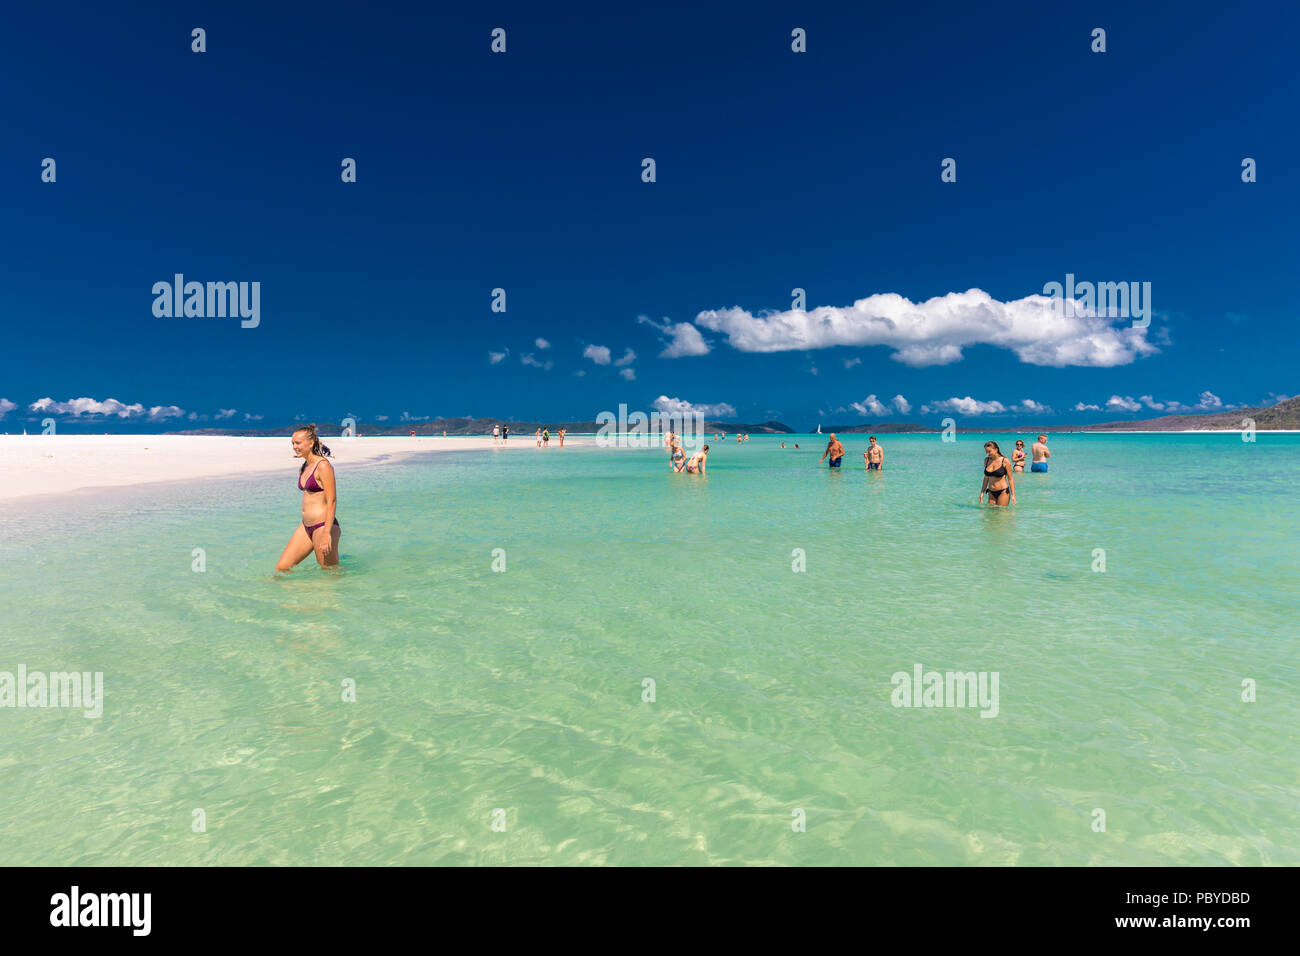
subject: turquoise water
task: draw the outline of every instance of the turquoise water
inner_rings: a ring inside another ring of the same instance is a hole
[[[52,502],[0,503],[6,542],[0,553],[0,669],[103,671],[103,718],[64,709],[0,709],[0,864],[1300,864],[1296,581],[1300,572],[1300,435],[1055,436],[1049,475],[1020,475],[1015,509],[977,508],[984,435],[957,438],[883,435],[887,471],[863,473],[864,436],[849,436],[843,472],[816,466],[824,442],[798,435],[714,447],[707,478],[670,475],[659,452],[580,448],[442,453],[371,468],[339,468],[342,572],[271,570],[299,515],[293,475],[153,486]],[[999,673],[999,709],[893,707],[892,674],[924,670]],[[192,571],[192,548],[206,549],[206,571]],[[1257,681],[1257,702],[1241,701],[1245,678]]]

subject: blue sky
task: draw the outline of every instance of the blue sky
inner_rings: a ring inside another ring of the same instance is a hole
[[[0,150],[4,347],[0,355],[0,431],[48,417],[98,430],[467,415],[590,420],[603,410],[689,403],[739,422],[776,418],[791,424],[958,420],[1047,425],[1154,416],[1170,409],[1262,404],[1298,392],[1294,222],[1297,207],[1294,49],[1300,17],[1278,5],[964,4],[885,7],[747,3],[707,5],[427,5],[396,13],[360,5],[166,4],[11,7],[0,42],[5,138]],[[1070,272],[1080,281],[1151,282],[1151,325],[1138,333],[1127,319],[1051,322],[1029,298]],[[155,316],[153,286],[179,272],[188,280],[260,282],[260,320]],[[357,160],[357,183],[340,181],[343,157]],[[506,53],[490,52],[492,28],[506,29]],[[957,182],[941,183],[941,160],[956,159]],[[193,27],[206,29],[207,53],[191,52]],[[1256,160],[1258,182],[1242,183],[1243,158]],[[1106,53],[1091,52],[1093,28],[1106,29]],[[792,29],[806,30],[807,53],[792,52]],[[56,182],[41,182],[43,158],[56,160]],[[507,311],[492,312],[492,289],[505,288]],[[657,182],[642,182],[643,158],[655,159]],[[806,289],[805,316],[791,306],[794,288]]]

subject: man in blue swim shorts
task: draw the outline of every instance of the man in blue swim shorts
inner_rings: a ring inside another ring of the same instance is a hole
[[[829,434],[829,441],[825,452],[819,462],[830,456],[829,468],[840,468],[842,463],[842,458],[844,454],[844,449],[834,433]]]
[[[1032,453],[1031,472],[1037,472],[1044,473],[1048,471],[1048,464],[1047,459],[1051,457],[1051,453],[1046,444],[1047,440],[1047,435],[1039,434],[1036,441],[1032,447]]]

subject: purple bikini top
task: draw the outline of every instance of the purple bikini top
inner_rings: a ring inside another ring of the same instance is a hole
[[[315,473],[320,463],[318,460],[317,464],[307,476],[305,485],[300,473],[298,481],[298,486],[299,490],[309,492],[320,492],[325,490],[317,481],[315,477]]]

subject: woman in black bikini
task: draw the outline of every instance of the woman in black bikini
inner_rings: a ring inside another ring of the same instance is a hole
[[[314,552],[320,567],[338,566],[338,544],[342,530],[334,515],[337,507],[334,468],[325,458],[331,453],[320,441],[314,425],[297,428],[291,437],[295,456],[305,459],[298,476],[298,486],[302,493],[302,521],[293,534],[277,564],[277,571],[288,571]]]
[[[989,505],[1004,506],[1009,503],[1016,503],[1011,461],[1002,456],[997,442],[990,441],[985,444],[986,457],[984,465],[984,478],[980,494],[981,503],[987,492]]]

